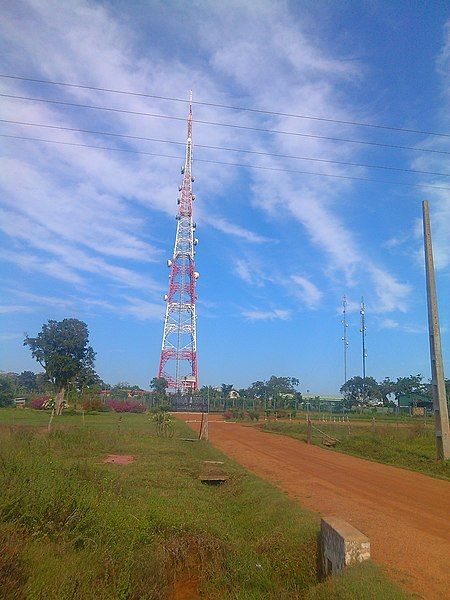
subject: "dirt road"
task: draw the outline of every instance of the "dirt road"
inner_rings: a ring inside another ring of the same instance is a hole
[[[449,525],[450,507],[450,484],[421,474],[335,452],[280,435],[265,433],[249,426],[218,421],[218,417],[211,417],[209,424],[209,440],[218,448],[250,470],[274,484],[298,500],[302,506],[323,514],[342,517],[370,537],[373,561],[385,566],[393,578],[405,588],[426,599],[442,599],[450,596],[450,529]],[[186,421],[197,420],[199,415],[179,415]],[[198,423],[194,422],[190,426],[198,429]]]

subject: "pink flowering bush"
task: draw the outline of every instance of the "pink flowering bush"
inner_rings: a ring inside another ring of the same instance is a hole
[[[146,406],[142,403],[131,399],[121,400],[112,398],[107,400],[107,404],[113,411],[118,412],[123,412],[142,413],[146,411]]]
[[[102,401],[100,397],[94,397],[86,399],[82,404],[83,411],[90,412],[107,412],[111,410],[109,406]]]
[[[48,395],[45,395],[41,396],[35,397],[30,400],[29,406],[34,409],[41,410],[46,408],[46,404],[52,398]]]

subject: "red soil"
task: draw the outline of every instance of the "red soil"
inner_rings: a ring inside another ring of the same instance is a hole
[[[249,426],[223,422],[214,416],[209,421],[209,438],[215,446],[250,470],[281,488],[307,508],[323,514],[341,517],[366,534],[370,538],[373,560],[386,568],[393,579],[406,589],[425,599],[441,599],[449,596],[450,584],[449,560],[450,556],[450,530],[449,526],[450,486],[448,482],[410,471],[335,452],[284,436],[266,433]],[[185,420],[192,420],[194,415],[178,414]],[[199,423],[191,423],[191,427],[198,430]]]
[[[135,461],[135,456],[131,455],[118,455],[112,454],[106,456],[103,461],[105,463],[111,463],[123,465],[129,464]]]

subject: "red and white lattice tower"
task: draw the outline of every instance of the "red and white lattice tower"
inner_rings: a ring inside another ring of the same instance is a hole
[[[192,173],[192,91],[190,95],[185,161],[182,171],[183,178],[179,191],[176,235],[173,256],[167,263],[170,269],[168,294],[165,295],[166,307],[161,355],[158,376],[167,379],[169,392],[187,392],[198,389],[196,318],[196,281],[199,275],[195,270],[195,248],[198,242],[195,236],[196,225],[193,219],[193,202],[195,198],[192,187],[194,180]]]

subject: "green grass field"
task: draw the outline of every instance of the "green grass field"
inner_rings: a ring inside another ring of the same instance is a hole
[[[351,421],[349,426],[345,423],[322,422],[317,420],[312,423],[326,434],[339,440],[335,448],[329,450],[351,454],[375,461],[425,473],[434,477],[450,480],[450,461],[437,461],[434,431],[430,424],[426,427],[423,420],[411,421],[404,423],[374,422],[376,423]],[[283,421],[269,421],[257,426],[266,431],[286,435],[306,441],[306,433],[307,427],[305,421],[295,421],[291,423]],[[313,428],[313,443],[321,445],[323,436]]]
[[[0,409],[0,424],[0,596],[2,600],[50,600],[55,599],[138,600],[191,599],[200,598],[244,600],[261,599],[400,599],[408,597],[391,583],[380,569],[369,563],[350,569],[341,576],[319,584],[316,572],[319,516],[305,511],[281,492],[226,458],[206,442],[188,442],[181,439],[194,436],[184,423],[177,421],[174,438],[158,438],[148,415],[123,414],[121,421],[116,413],[86,414],[84,426],[81,415],[69,415],[54,419],[53,432],[47,433],[48,413],[30,410]],[[201,461],[206,459],[223,459],[230,478],[223,486],[203,485],[197,478]],[[104,464],[102,459],[109,453],[135,455],[136,461],[128,465]]]

